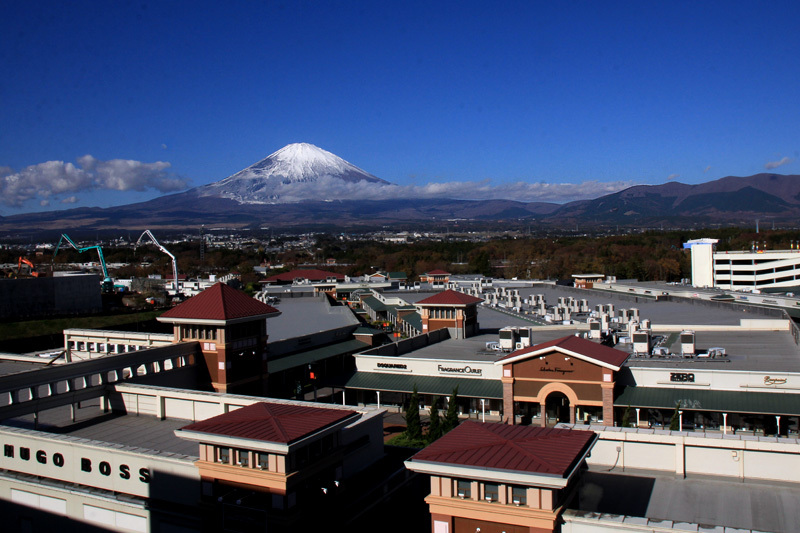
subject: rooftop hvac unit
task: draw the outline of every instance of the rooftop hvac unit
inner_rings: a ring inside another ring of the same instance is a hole
[[[601,323],[595,320],[591,320],[589,323],[589,339],[597,339],[601,338],[601,331],[602,333]]]
[[[632,334],[633,344],[633,349],[634,353],[639,354],[650,354],[650,334],[648,331],[644,331],[640,330]]]
[[[532,339],[533,335],[532,328],[523,327],[518,330],[519,336],[519,343],[523,345],[523,347],[530,347],[532,344]]]
[[[526,346],[521,342],[516,342],[515,345],[515,350],[519,350],[524,348]]]
[[[650,319],[645,319],[641,321],[642,329],[645,329],[650,330],[651,328],[651,323]]]
[[[687,330],[680,333],[681,352],[683,356],[695,356],[695,332]]]
[[[512,351],[515,347],[516,343],[519,339],[518,333],[515,328],[509,327],[505,327],[499,330],[499,341],[501,349],[505,351]]]

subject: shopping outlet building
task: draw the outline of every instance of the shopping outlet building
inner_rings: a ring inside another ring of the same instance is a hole
[[[382,416],[387,406],[400,405],[416,385],[424,397],[423,415],[436,395],[446,397],[458,386],[463,416],[473,418],[459,446],[487,438],[512,458],[520,439],[536,442],[533,452],[549,445],[546,436],[554,423],[578,441],[564,468],[555,473],[542,466],[522,467],[459,459],[453,465],[441,455],[416,457],[407,463],[411,470],[431,477],[431,531],[493,531],[492,515],[500,532],[512,525],[522,531],[611,531],[620,525],[607,512],[607,503],[590,499],[593,490],[629,494],[619,480],[646,471],[670,480],[715,475],[723,487],[781,482],[785,501],[795,501],[800,449],[796,437],[799,353],[788,321],[715,311],[714,320],[696,319],[683,307],[658,316],[659,302],[630,302],[653,319],[650,334],[673,353],[679,351],[681,332],[693,327],[696,353],[724,345],[725,357],[648,357],[621,343],[612,348],[589,338],[589,327],[575,324],[544,327],[489,308],[459,294],[421,295],[420,315],[440,322],[425,335],[370,348],[366,343],[355,356],[356,371],[344,382],[342,403],[319,404],[230,393],[232,388],[260,388],[274,366],[266,347],[267,322],[276,320],[275,307],[257,307],[221,287],[204,295],[211,300],[201,307],[190,299],[167,316],[175,328],[171,341],[161,337],[114,338],[101,342],[87,333],[73,332],[76,350],[94,341],[115,346],[112,354],[64,364],[6,361],[0,364],[0,497],[7,520],[19,529],[107,529],[125,531],[247,530],[255,524],[280,530],[347,509],[360,475],[383,456]],[[630,531],[659,531],[646,509],[615,513]],[[661,527],[706,523],[685,510],[665,509]],[[752,525],[751,529],[791,531],[778,523],[727,519],[720,511],[719,526]],[[509,351],[496,349],[507,341],[499,329],[517,319],[516,339]],[[681,431],[668,431],[669,416],[679,406]],[[493,437],[476,428],[482,420],[497,422]],[[770,515],[790,517],[799,504],[779,507]],[[655,481],[652,502],[666,501],[657,495],[665,483]],[[224,309],[232,314],[205,316],[201,309]],[[535,288],[554,301],[558,288]],[[541,449],[543,466],[554,461]],[[620,428],[623,418],[633,427]]]

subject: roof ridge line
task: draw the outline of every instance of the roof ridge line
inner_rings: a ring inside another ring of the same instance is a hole
[[[271,409],[268,404],[264,406],[276,430],[280,433],[282,438],[288,443],[289,441],[289,436],[284,426],[280,421],[278,417],[273,414]]]

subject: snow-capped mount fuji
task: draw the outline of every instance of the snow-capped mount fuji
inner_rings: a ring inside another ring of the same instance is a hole
[[[319,200],[337,192],[344,196],[351,194],[359,182],[365,182],[381,185],[392,185],[361,169],[330,152],[308,143],[294,143],[281,148],[264,159],[220,181],[198,188],[198,196],[227,198],[243,204],[271,204],[295,202],[307,199]]]

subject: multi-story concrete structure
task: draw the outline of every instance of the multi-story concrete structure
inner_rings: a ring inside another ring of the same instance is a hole
[[[714,249],[718,239],[699,239],[686,242],[683,247],[691,249],[692,265],[692,285],[696,287],[713,287],[725,290],[751,291],[774,290],[792,291],[800,286],[800,249],[792,250],[767,250],[755,245],[752,251],[718,251]]]

